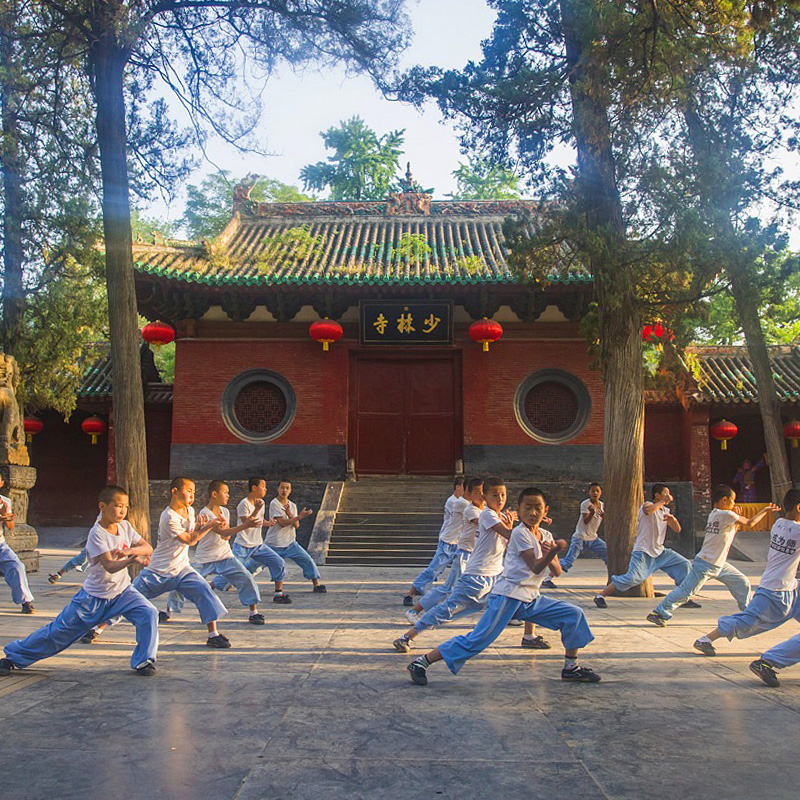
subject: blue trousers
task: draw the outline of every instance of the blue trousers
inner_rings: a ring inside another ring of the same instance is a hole
[[[177,575],[163,575],[148,568],[143,569],[133,581],[133,585],[146,599],[151,599],[160,595],[174,590],[178,591],[196,605],[202,622],[206,624],[214,621],[227,614],[227,610],[214,593],[208,583],[190,566]]]
[[[419,605],[425,610],[430,609],[442,602],[447,598],[455,586],[462,574],[471,553],[467,551],[458,549],[451,565],[446,580],[441,584],[432,586],[418,601]]]
[[[800,660],[800,633],[783,642],[772,647],[763,654],[762,658],[777,668],[783,668],[797,664]],[[793,614],[796,619],[800,619],[800,599],[795,602],[793,609]]]
[[[588,550],[593,552],[607,564],[607,547],[605,541],[599,538],[587,541],[582,540],[577,534],[573,534],[568,552],[564,558],[559,560],[563,571],[568,572],[576,559],[580,556],[583,550]]]
[[[655,609],[655,613],[666,619],[671,619],[675,608],[688,600],[691,595],[695,593],[710,579],[716,579],[726,586],[737,601],[740,611],[744,610],[749,602],[751,587],[749,580],[738,570],[727,563],[720,566],[713,565],[695,556],[687,577],[667,595]]]
[[[0,571],[11,590],[13,603],[19,605],[28,602],[32,602],[34,598],[30,590],[27,578],[26,569],[16,554],[7,543],[1,543],[0,548]]]
[[[158,644],[158,613],[156,608],[133,587],[128,587],[117,597],[110,599],[101,599],[93,596],[80,589],[53,621],[24,638],[13,641],[5,646],[5,656],[17,666],[22,668],[63,651],[79,639],[92,628],[119,615],[124,616],[136,628],[136,645],[130,661],[131,667],[135,669],[148,661],[156,661]]]
[[[241,604],[246,607],[259,603],[261,599],[260,592],[253,577],[238,558],[233,557],[217,561],[202,563],[193,565],[199,574],[205,578],[211,575],[216,575],[236,587]],[[168,598],[168,609],[177,613],[182,612],[185,602],[185,597],[180,591],[172,590]]]
[[[448,544],[439,539],[436,551],[428,566],[413,580],[412,584],[417,594],[423,594],[429,590],[434,582],[445,569],[451,564],[457,553],[457,544]]]
[[[747,638],[776,628],[800,613],[800,596],[796,590],[788,591],[773,591],[759,587],[755,591],[751,600],[745,609],[736,614],[725,616],[718,619],[717,627],[721,634],[730,640],[737,638]]]
[[[487,649],[502,633],[511,619],[519,619],[553,630],[560,631],[562,643],[566,650],[583,648],[594,639],[583,611],[578,607],[563,601],[541,596],[528,603],[492,593],[489,597],[486,609],[475,627],[470,633],[455,637],[439,646],[438,650],[451,672],[456,675],[467,660]]]
[[[282,582],[286,576],[286,563],[272,548],[265,544],[249,547],[234,543],[231,548],[234,554],[252,575],[257,575],[265,566],[269,571],[272,582]],[[212,582],[213,587],[220,591],[225,591],[230,584],[227,579],[219,574]]]
[[[690,571],[690,562],[685,558],[673,550],[666,548],[659,556],[654,557],[642,551],[633,551],[630,560],[628,570],[624,575],[615,575],[611,577],[611,582],[618,591],[623,592],[641,583],[658,570],[665,572],[674,582],[676,586],[683,582]]]
[[[303,577],[309,580],[318,580],[321,576],[316,564],[304,548],[295,541],[285,547],[270,546],[275,553],[284,560],[289,559],[293,561],[302,568]]]
[[[467,574],[462,575],[447,598],[437,605],[427,610],[415,623],[415,630],[419,633],[431,627],[441,625],[463,615],[476,613],[484,609],[497,578],[496,576],[482,576]]]
[[[85,546],[81,551],[62,565],[59,570],[63,574],[64,574],[74,569],[81,572],[88,566],[88,556]]]

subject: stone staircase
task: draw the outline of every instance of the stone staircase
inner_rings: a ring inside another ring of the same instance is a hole
[[[325,565],[360,565],[390,567],[425,567],[435,551],[442,519],[443,506],[452,491],[452,482],[447,479],[420,477],[416,478],[377,477],[359,479],[345,484],[336,516]]]

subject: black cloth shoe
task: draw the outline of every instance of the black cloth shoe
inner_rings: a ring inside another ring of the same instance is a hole
[[[607,603],[604,597],[600,595],[598,595],[593,598],[595,605],[599,608],[607,608]]]
[[[762,659],[757,659],[749,665],[750,670],[755,674],[760,677],[765,684],[774,688],[779,687],[780,683],[775,669],[770,663]]]
[[[320,584],[313,586],[313,592],[316,593],[327,593],[327,589],[325,585]]]
[[[141,676],[148,677],[154,675],[156,671],[155,665],[152,661],[148,660],[148,661],[136,668],[136,673]]]
[[[24,602],[21,606],[21,613],[26,614],[35,614],[36,610],[32,602]]]
[[[292,604],[291,597],[287,593],[274,594],[272,602],[276,604]]]
[[[710,641],[705,641],[698,639],[693,643],[693,647],[701,653],[706,656],[716,656],[717,652],[713,645]]]
[[[552,589],[558,589],[557,585],[553,582],[553,580],[548,578],[543,581],[541,585],[543,588]]]
[[[593,683],[600,682],[601,679],[599,675],[589,668],[583,667],[576,667],[572,669],[562,669],[561,677],[563,681],[572,682],[584,682]]]
[[[686,608],[697,609],[702,608],[702,605],[690,599],[683,603],[679,608]]]
[[[0,661],[0,676],[7,676],[14,670],[20,669],[10,660],[6,658],[2,658]]]
[[[218,634],[215,636],[208,638],[206,643],[208,647],[220,649],[229,649],[231,645],[230,641],[223,634]]]
[[[48,581],[50,584],[54,584],[59,581],[60,581],[62,576],[61,575],[57,573],[53,573],[48,576]]]
[[[521,641],[521,647],[525,648],[543,650],[551,649],[552,645],[540,635],[533,638],[527,638],[523,637]]]
[[[80,642],[86,644],[91,644],[95,642],[99,637],[100,633],[94,629],[90,629],[88,632],[81,637]]]
[[[169,613],[164,611],[158,611],[158,620],[159,624],[165,623],[169,621],[171,617]]]
[[[254,613],[249,616],[248,622],[255,625],[265,625],[265,619],[263,615],[259,613]]]
[[[412,596],[410,595],[406,595],[403,599],[403,606],[408,607],[412,607],[414,604],[414,600]]]
[[[407,665],[407,669],[410,675],[412,682],[418,685],[427,685],[428,681],[426,668],[420,663],[417,660]]]
[[[646,619],[650,622],[657,626],[662,627],[666,627],[668,621],[654,611],[647,615]]]
[[[407,653],[410,652],[411,646],[411,641],[404,636],[401,637],[393,641],[393,645],[396,651],[403,653]]]

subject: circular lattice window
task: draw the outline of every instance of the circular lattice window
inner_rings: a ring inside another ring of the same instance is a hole
[[[296,403],[294,393],[288,381],[279,374],[264,370],[253,370],[237,376],[226,388],[222,400],[222,414],[227,427],[237,436],[247,441],[258,443],[271,441],[282,435],[289,427],[294,416]]]
[[[563,443],[575,437],[585,426],[591,414],[591,401],[588,391],[583,383],[573,375],[559,370],[543,370],[528,377],[518,388],[515,400],[515,414],[520,425],[526,433],[536,440],[547,443]]]

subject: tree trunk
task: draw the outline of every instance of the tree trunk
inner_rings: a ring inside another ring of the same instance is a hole
[[[24,198],[22,188],[22,167],[19,142],[18,117],[18,101],[15,84],[15,72],[18,66],[15,59],[13,36],[15,17],[14,3],[10,3],[0,18],[0,73],[4,76],[0,86],[0,116],[2,120],[2,138],[0,156],[2,161],[3,202],[3,271],[2,314],[2,349],[13,356],[19,341],[25,302],[23,275],[24,252],[23,243]]]
[[[613,152],[605,88],[592,62],[592,22],[587,17],[588,4],[580,4],[581,15],[572,0],[562,0],[560,6],[567,61],[571,71],[569,78],[575,140],[577,149],[579,202],[584,216],[600,319],[601,360],[604,377],[605,406],[604,431],[604,490],[607,508],[605,519],[609,574],[625,573],[635,536],[637,511],[642,501],[644,411],[644,385],[640,330],[640,317],[634,276],[626,258],[626,236]],[[653,596],[650,580],[626,593],[633,596]]]
[[[769,359],[769,355],[759,316],[758,293],[751,288],[750,282],[730,273],[731,288],[746,341],[758,391],[758,400],[768,458],[773,502],[781,505],[785,493],[792,487],[788,459],[784,442],[780,408]]]
[[[106,259],[106,273],[112,365],[115,450],[118,482],[128,490],[130,502],[129,519],[141,536],[149,538],[149,503],[143,390],[140,365],[138,325],[132,253],[132,238],[127,160],[125,111],[123,89],[123,77],[128,53],[113,39],[113,24],[109,22],[108,27],[94,45],[91,52],[97,113],[96,121],[103,189],[102,203]]]

